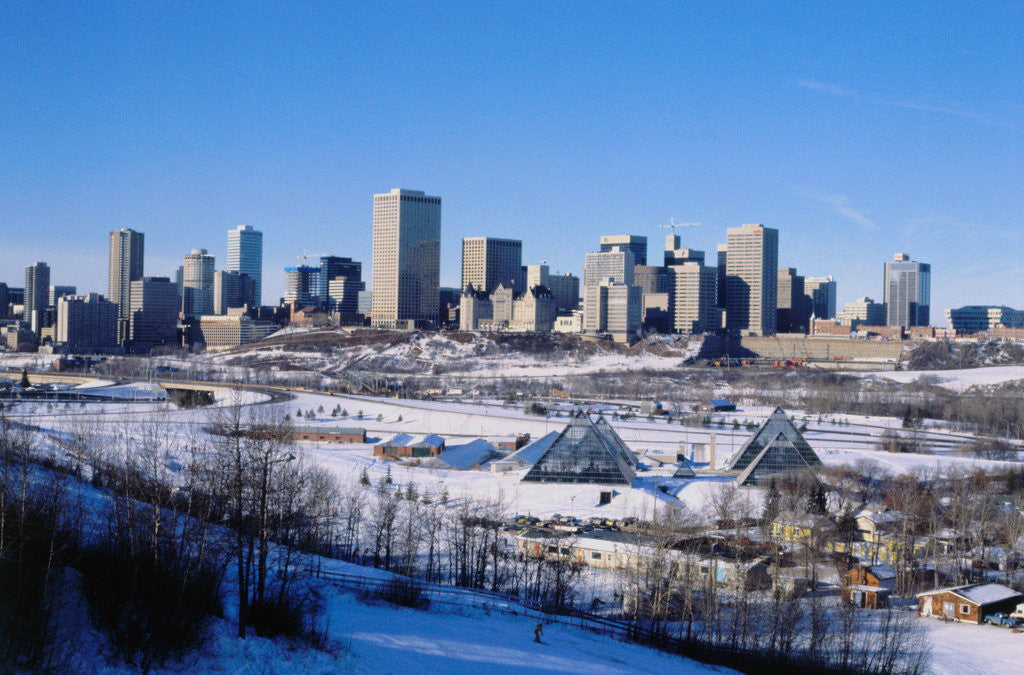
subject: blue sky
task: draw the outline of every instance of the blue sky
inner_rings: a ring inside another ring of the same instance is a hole
[[[226,230],[243,222],[265,231],[265,299],[283,292],[283,268],[304,251],[352,256],[370,267],[372,194],[401,186],[443,196],[442,284],[458,285],[461,237],[486,235],[524,239],[524,259],[577,273],[602,233],[646,233],[656,258],[668,219],[703,223],[682,232],[686,246],[712,251],[730,226],[756,221],[780,229],[780,265],[838,278],[840,303],[865,294],[881,300],[882,263],[898,250],[933,265],[933,318],[952,305],[987,303],[1024,307],[1021,215],[1024,211],[1024,5],[989,3],[313,3],[7,3],[0,8],[0,281],[21,286],[24,266],[39,258],[51,263],[53,282],[106,293],[107,232],[125,225],[146,232],[146,274],[171,274],[191,247],[205,247],[226,263]]]

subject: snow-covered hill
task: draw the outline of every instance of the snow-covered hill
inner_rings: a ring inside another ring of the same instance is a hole
[[[511,334],[360,331],[352,335],[336,330],[300,329],[284,329],[257,344],[205,357],[215,364],[238,366],[254,366],[284,370],[312,370],[331,375],[352,371],[441,374],[471,373],[494,376],[543,376],[675,367],[698,353],[702,343],[700,339],[677,336],[653,336],[631,347],[607,342],[586,341],[575,335],[555,334]]]

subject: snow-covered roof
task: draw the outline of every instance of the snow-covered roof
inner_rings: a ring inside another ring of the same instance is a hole
[[[509,455],[501,461],[507,462],[511,461],[524,466],[534,464],[551,446],[558,437],[560,433],[553,431],[543,436],[528,444],[516,452]]]
[[[400,447],[408,446],[414,437],[412,435],[405,433],[398,433],[390,439],[380,444],[380,445]]]
[[[390,439],[378,445],[390,447],[407,447],[419,445],[426,445],[432,447],[440,447],[444,442],[444,438],[436,434],[430,434],[415,436],[405,433],[399,433]]]
[[[464,444],[449,446],[439,456],[424,462],[422,466],[426,468],[435,468],[463,470],[473,469],[495,456],[496,448],[489,442],[483,439],[478,438]]]
[[[896,579],[896,570],[886,564],[873,564],[867,568],[867,571],[878,578],[879,581],[884,581],[888,579]]]
[[[919,597],[946,592],[955,594],[977,604],[982,605],[1020,598],[1024,595],[1004,585],[992,583],[978,583],[937,589],[916,594]]]
[[[1021,594],[1011,588],[998,584],[981,584],[962,591],[958,591],[957,594],[979,604],[988,604],[1021,597]]]

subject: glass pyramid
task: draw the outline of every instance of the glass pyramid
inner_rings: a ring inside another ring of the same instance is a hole
[[[789,470],[798,470],[822,463],[781,407],[777,407],[756,432],[745,442],[731,459],[726,469],[733,471],[745,471],[753,461],[760,457],[765,449],[772,446],[779,446],[782,454],[772,453],[773,461],[781,466],[787,462],[782,457],[788,457],[789,468],[780,468],[778,472]]]
[[[634,468],[637,464],[637,460],[635,455],[627,446],[610,424],[603,416],[599,416],[594,425],[608,441],[610,441],[613,445],[622,455],[625,460]]]
[[[563,430],[547,451],[541,456],[523,478],[523,482],[560,483],[632,484],[635,477],[633,466],[620,449],[626,447],[606,422],[608,432],[603,432],[584,412],[579,412]]]

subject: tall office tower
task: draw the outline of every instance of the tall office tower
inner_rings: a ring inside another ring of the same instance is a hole
[[[62,285],[54,285],[50,284],[48,292],[48,306],[56,308],[57,300],[62,297],[69,296],[77,295],[77,290],[76,286]]]
[[[183,284],[184,312],[186,316],[196,317],[213,314],[214,281],[215,271],[215,259],[213,255],[208,254],[206,249],[192,249],[191,253],[184,256],[183,275]]]
[[[727,327],[743,334],[772,336],[776,331],[777,288],[778,230],[758,224],[746,224],[727,231]]]
[[[10,296],[8,287],[6,283],[0,282],[0,319],[7,318],[9,312]]]
[[[388,193],[374,194],[372,277],[372,325],[386,328],[411,327],[419,323],[437,324],[438,320],[440,267],[441,197],[427,196],[423,191],[393,189]]]
[[[727,270],[728,248],[727,244],[719,244],[717,247],[717,266],[718,282],[717,305],[720,309],[727,309]]]
[[[320,267],[303,266],[285,268],[286,276],[286,286],[284,300],[285,304],[295,304],[300,308],[317,305],[316,291],[319,281]]]
[[[178,342],[177,328],[179,307],[179,297],[176,285],[166,277],[144,277],[130,283],[129,335],[128,340],[132,353],[147,354],[154,348],[162,346],[176,346]]]
[[[608,235],[600,237],[600,252],[608,252],[617,248],[621,250],[630,250],[634,255],[634,260],[636,265],[647,265],[647,237],[636,235],[624,235]]]
[[[214,277],[213,308],[213,314],[220,315],[226,314],[228,309],[240,307],[244,304],[241,297],[242,287],[242,274],[233,270],[227,271],[216,271]]]
[[[490,293],[500,284],[511,285],[516,293],[521,293],[526,290],[524,280],[520,278],[522,273],[522,242],[518,240],[483,237],[474,237],[462,239],[462,266],[461,289],[471,285],[476,289]]]
[[[46,262],[37,262],[25,268],[24,313],[24,319],[30,322],[31,330],[38,335],[39,330],[47,325],[45,317],[48,304],[50,280],[50,269]]]
[[[605,279],[596,284],[584,288],[584,300],[583,331],[590,332],[611,334],[614,341],[631,343],[638,337],[642,324],[642,307],[643,297],[640,287],[625,284]]]
[[[828,277],[807,277],[804,282],[804,290],[810,313],[817,319],[834,319],[837,314],[837,282],[830,276]]]
[[[130,286],[131,282],[142,278],[144,271],[144,234],[128,228],[124,228],[109,233],[108,285],[108,300],[118,306],[118,338],[122,343],[127,337],[130,308]]]
[[[805,332],[808,326],[809,304],[805,298],[805,292],[804,277],[797,274],[796,268],[779,268],[777,279],[777,331],[782,333]]]
[[[905,327],[930,325],[930,283],[931,269],[930,264],[911,261],[909,254],[895,254],[893,261],[884,264],[884,300],[887,310],[887,325]]]
[[[365,286],[362,280],[362,264],[347,257],[329,256],[321,256],[320,261],[320,269],[315,292],[320,305],[333,311],[348,313],[357,313],[357,295],[359,291],[364,290]],[[339,295],[332,296],[329,288],[332,281],[345,278],[345,285],[341,286],[334,284],[336,289],[344,291],[343,296]]]
[[[668,269],[671,283],[670,287],[668,312],[671,331],[678,333],[699,334],[718,329],[718,311],[716,305],[717,283],[717,268],[704,266],[701,262],[694,260],[671,266]]]
[[[606,332],[608,307],[609,297],[620,298],[622,292],[607,290],[616,285],[637,290],[637,319],[642,322],[642,291],[635,283],[635,256],[632,251],[615,245],[608,251],[587,253],[584,267],[583,290],[584,307],[583,327],[586,332]],[[624,303],[631,308],[628,291]]]
[[[631,250],[616,248],[608,251],[587,253],[585,260],[583,282],[584,288],[597,285],[602,281],[606,280],[631,286],[635,285],[635,255]]]
[[[117,347],[118,306],[95,293],[91,293],[84,296],[69,295],[58,298],[56,305],[56,328],[54,341],[72,351],[81,352],[95,352],[111,350]]]
[[[182,265],[177,268],[175,272],[175,278],[174,283],[176,287],[178,302],[178,310],[179,312],[183,311],[185,304],[184,299],[185,301],[184,272],[184,266]]]
[[[241,297],[241,303],[256,307],[262,305],[262,263],[263,233],[248,225],[240,225],[228,231],[228,248],[227,271],[235,271],[247,275],[251,281],[251,297]]]

